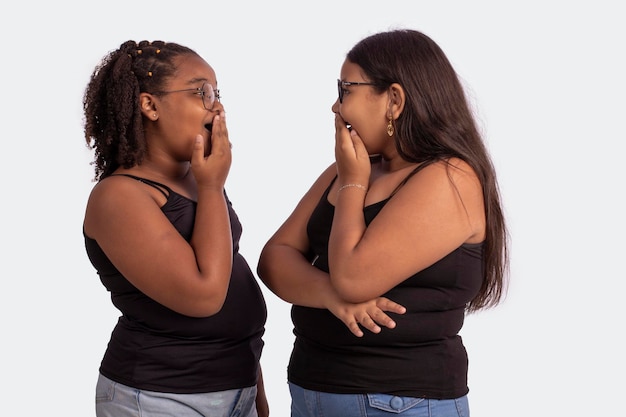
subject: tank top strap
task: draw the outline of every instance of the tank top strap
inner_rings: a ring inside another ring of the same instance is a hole
[[[129,174],[113,174],[110,176],[125,176],[134,179],[143,183],[151,186],[159,191],[167,198],[169,198],[169,194],[173,191],[169,187],[165,185],[155,181]]]
[[[327,199],[331,188],[332,188],[332,186],[338,177],[336,174],[335,177],[331,180],[322,197],[323,198]]]

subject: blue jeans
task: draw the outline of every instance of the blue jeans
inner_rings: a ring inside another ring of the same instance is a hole
[[[401,397],[384,394],[336,394],[307,390],[289,382],[292,403],[291,408],[291,417],[390,417],[396,415],[404,417],[466,417],[470,416],[467,396],[448,400],[438,400],[408,397]]]
[[[257,417],[256,406],[257,386],[218,392],[194,394],[175,394],[141,390],[117,383],[99,374],[96,390],[96,417],[103,417],[242,417]]]

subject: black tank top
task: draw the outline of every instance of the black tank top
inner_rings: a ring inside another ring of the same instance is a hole
[[[113,331],[100,368],[103,375],[122,384],[145,390],[175,393],[192,393],[211,392],[253,386],[257,381],[259,361],[263,346],[262,338],[267,314],[266,307],[261,290],[247,262],[239,252],[239,240],[242,233],[242,225],[227,198],[232,233],[233,249],[233,266],[228,292],[222,309],[215,315],[205,318],[195,318],[182,315],[171,310],[148,297],[131,284],[113,265],[95,240],[85,236],[86,251],[102,282],[111,294],[112,303],[123,313]],[[164,214],[187,241],[191,240],[196,210],[196,203],[161,184],[145,179],[127,175],[159,189],[168,199],[161,209]]]
[[[459,332],[463,324],[466,304],[477,294],[483,280],[483,259],[482,244],[464,244],[433,265],[408,278],[388,292],[384,296],[406,307],[407,311],[404,315],[390,314],[398,325],[393,329],[384,328],[378,335],[365,330],[362,338],[355,337],[340,320],[327,310],[297,306],[292,306],[292,318],[296,338],[288,368],[288,380],[304,388],[324,392],[357,394],[378,393],[425,398],[448,399],[461,397],[468,392],[467,380],[468,360]],[[329,186],[309,219],[307,230],[315,266],[328,273],[328,243],[335,207],[328,202]],[[371,222],[390,198],[363,208],[367,225]]]

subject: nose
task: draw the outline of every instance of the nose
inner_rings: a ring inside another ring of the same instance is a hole
[[[210,112],[215,112],[219,113],[220,112],[224,112],[224,107],[222,103],[220,102],[221,101],[215,100],[211,109]]]

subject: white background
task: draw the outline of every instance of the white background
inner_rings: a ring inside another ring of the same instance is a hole
[[[467,87],[498,172],[512,239],[511,285],[508,298],[501,307],[468,317],[462,333],[470,358],[469,380],[472,415],[478,417],[615,415],[623,412],[624,371],[623,305],[624,257],[624,177],[621,152],[625,138],[625,15],[614,1],[336,1],[332,2],[260,1],[66,1],[5,2],[0,8],[0,104],[1,277],[0,378],[3,384],[0,414],[15,416],[94,416],[94,389],[99,363],[118,314],[85,255],[81,232],[84,205],[93,182],[92,155],[84,143],[82,128],[82,94],[97,60],[126,40],[164,40],[186,44],[201,54],[216,70],[226,109],[234,160],[226,187],[245,228],[240,250],[255,269],[261,246],[286,217],[315,178],[333,159],[334,132],[331,106],[336,96],[336,80],[346,52],[362,37],[381,30],[410,27],[427,33],[443,48]],[[288,305],[266,291],[269,314],[262,361],[272,416],[288,417],[289,399],[286,382],[286,365],[293,340]]]

